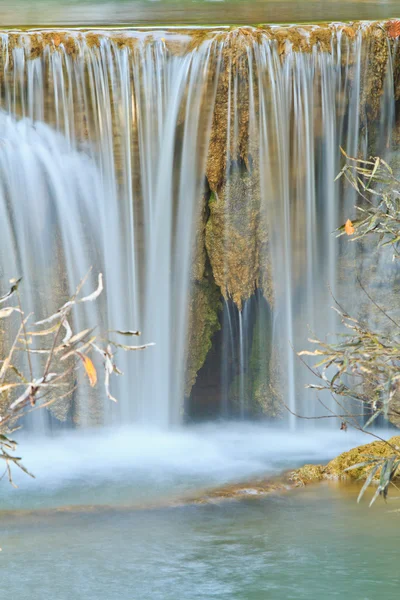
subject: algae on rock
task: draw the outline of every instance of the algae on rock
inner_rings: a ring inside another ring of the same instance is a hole
[[[200,282],[194,282],[189,307],[189,327],[187,360],[185,390],[185,397],[188,397],[195,382],[199,371],[205,362],[207,355],[212,345],[212,340],[214,333],[220,329],[220,325],[218,316],[221,306],[220,293],[215,283],[210,276],[206,277]]]
[[[215,283],[209,264],[205,244],[205,230],[207,214],[204,195],[202,209],[198,215],[196,232],[192,254],[191,285],[188,312],[188,330],[185,387],[185,397],[189,397],[192,388],[196,380],[198,373],[205,361],[208,353],[211,348],[213,335],[220,329],[219,314],[221,306],[221,296],[220,291]]]
[[[242,409],[244,413],[254,416],[267,416],[273,418],[278,418],[282,416],[282,401],[279,384],[280,378],[279,374],[278,349],[272,345],[272,332],[271,313],[264,302],[256,307],[257,313],[252,332],[251,349],[248,359],[248,364],[240,365],[243,371],[235,376],[230,386],[230,398],[237,410]]]

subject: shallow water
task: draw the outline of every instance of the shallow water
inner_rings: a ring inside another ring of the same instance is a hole
[[[282,495],[212,505],[150,510],[125,510],[112,509],[94,512],[46,512],[29,515],[2,516],[2,582],[7,588],[8,597],[14,600],[36,599],[45,600],[79,598],[90,600],[131,599],[156,600],[194,600],[225,599],[252,600],[302,598],[309,600],[326,598],[369,599],[383,598],[387,600],[398,598],[399,573],[398,566],[398,514],[388,512],[388,507],[380,502],[369,511],[355,502],[356,490],[322,485]]]
[[[366,502],[356,505],[358,486],[321,485],[262,498],[255,497],[206,505],[170,507],[169,502],[191,492],[264,473],[274,473],[307,461],[323,462],[345,449],[368,440],[352,432],[308,431],[291,434],[257,425],[222,424],[190,428],[169,433],[124,429],[117,432],[66,435],[41,441],[22,440],[20,449],[26,464],[37,476],[36,481],[18,476],[19,490],[11,489],[3,479],[1,486],[0,536],[2,549],[2,587],[13,600],[37,599],[44,600],[82,598],[89,600],[177,600],[295,598],[316,599],[342,597],[353,599],[397,598],[400,579],[398,567],[398,514],[392,511],[400,505],[392,493],[389,504],[379,502],[370,510]]]

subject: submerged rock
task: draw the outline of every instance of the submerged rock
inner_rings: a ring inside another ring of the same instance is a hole
[[[204,491],[203,493],[195,496],[187,496],[182,502],[186,504],[211,504],[229,500],[235,500],[254,499],[273,494],[286,492],[295,486],[286,474],[279,477],[259,478],[240,483],[232,483],[213,489]]]

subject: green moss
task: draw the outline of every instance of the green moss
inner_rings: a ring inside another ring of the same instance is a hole
[[[290,474],[290,480],[297,486],[302,487],[311,483],[315,483],[320,481],[324,479],[324,466],[318,465],[307,464],[300,468]]]
[[[370,466],[362,467],[348,471],[345,470],[352,466],[367,461],[372,457],[387,458],[393,455],[395,449],[400,450],[400,436],[395,436],[390,439],[388,444],[382,441],[377,441],[354,448],[341,454],[326,465],[306,465],[295,471],[290,474],[290,479],[298,485],[305,485],[325,479],[348,480],[361,480],[366,479],[370,470]],[[380,475],[379,469],[375,477],[378,479]]]
[[[390,446],[382,441],[377,441],[357,447],[341,454],[327,465],[324,471],[325,476],[329,478],[342,479],[365,479],[369,471],[369,467],[362,467],[345,472],[346,469],[358,463],[366,461],[373,456],[383,458],[392,456],[394,452],[392,446],[397,447],[400,451],[400,436],[396,436],[389,440]]]
[[[231,383],[229,396],[233,404],[244,409],[246,413],[256,416],[265,415],[272,418],[279,418],[282,413],[282,405],[278,382],[278,374],[275,351],[272,345],[272,332],[271,315],[266,307],[257,309],[257,317],[253,329],[249,364],[244,366],[243,376],[237,375]]]
[[[220,292],[211,276],[206,276],[203,280],[194,282],[189,309],[189,325],[188,348],[185,390],[185,396],[188,397],[195,382],[199,371],[203,365],[212,346],[212,339],[216,331],[220,330],[220,324],[218,316],[221,307]]]
[[[196,380],[198,371],[201,369],[212,346],[212,337],[220,327],[218,315],[221,307],[221,293],[214,280],[208,259],[205,243],[205,231],[208,212],[208,195],[203,195],[202,200],[202,207],[198,214],[196,232],[194,238],[192,251],[193,257],[191,271],[191,290],[188,300],[189,304],[188,311],[188,338],[186,364],[185,397],[189,397],[192,388]]]

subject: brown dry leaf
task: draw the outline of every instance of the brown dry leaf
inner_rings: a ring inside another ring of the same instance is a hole
[[[350,236],[350,235],[354,234],[355,230],[352,221],[349,219],[348,219],[345,224],[345,233]]]
[[[396,19],[397,20],[392,20],[387,23],[387,32],[389,37],[395,39],[393,38],[398,38],[400,35],[400,20]]]
[[[61,42],[61,38],[59,34],[56,33],[53,38],[54,45],[57,47],[59,46]]]
[[[97,382],[97,373],[94,365],[92,361],[88,356],[83,354],[79,352],[76,352],[81,359],[90,383],[91,387],[95,386]]]

